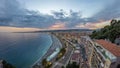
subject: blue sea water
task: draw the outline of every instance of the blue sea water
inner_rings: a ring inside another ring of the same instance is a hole
[[[8,62],[12,64],[18,68],[31,68],[29,67],[33,64],[45,54],[51,45],[52,44],[52,40],[50,35],[37,33],[0,33],[0,59],[4,59]]]

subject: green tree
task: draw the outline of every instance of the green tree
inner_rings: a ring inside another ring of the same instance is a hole
[[[70,63],[65,67],[67,68],[79,68],[79,65],[75,62],[71,63],[70,65]]]
[[[7,63],[4,59],[2,63],[3,64],[3,68],[17,68],[15,67],[9,63]]]
[[[99,29],[101,30],[95,31],[97,30],[93,31],[92,35],[90,35],[91,38],[96,39],[108,39],[112,42],[114,42],[117,36],[118,37],[120,34],[120,20],[116,21],[118,20],[113,19],[110,23],[112,24],[105,26],[106,27]]]

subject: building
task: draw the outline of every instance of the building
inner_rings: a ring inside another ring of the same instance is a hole
[[[89,36],[81,36],[80,40],[81,38],[81,40],[80,44],[82,42],[84,44],[86,55],[88,66],[92,68],[91,65],[91,60],[93,56],[92,57],[94,46],[93,48],[94,43],[93,42],[90,38]]]
[[[95,61],[96,64],[96,66],[95,64],[96,68],[117,68],[120,64],[120,47],[110,42],[103,40],[95,40],[94,43],[95,43],[94,46],[94,50],[92,60],[93,64]],[[93,65],[94,67],[94,64]]]
[[[71,62],[76,62],[78,65],[80,62],[80,51],[79,50],[75,50],[71,56],[70,62],[73,63]]]
[[[90,68],[120,68],[119,65],[120,67],[120,46],[116,46],[118,45],[112,43],[105,40],[92,40],[87,36],[82,36],[81,38],[81,42],[84,43],[85,48],[88,61],[87,59],[87,61]]]
[[[115,39],[115,44],[119,45],[120,47],[120,37],[119,37]]]

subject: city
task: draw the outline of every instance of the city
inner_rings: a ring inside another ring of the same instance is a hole
[[[52,44],[44,56],[38,61],[32,65],[32,68],[119,68],[120,66],[120,38],[119,34],[115,35],[116,39],[114,40],[115,42],[113,43],[109,40],[105,38],[106,39],[94,39],[90,38],[93,37],[94,33],[94,31],[92,30],[84,30],[72,29],[70,30],[52,30],[42,31],[24,32],[17,32],[20,33],[43,33],[43,34],[45,33],[51,36],[53,42]],[[8,63],[6,61],[2,60],[1,59],[0,64],[1,68],[4,64],[4,63]],[[113,21],[112,21],[110,22],[115,24],[117,23]],[[101,31],[107,28],[102,28],[104,29],[98,30]],[[112,25],[108,27],[113,27],[113,25]],[[102,37],[102,38],[104,37],[100,36],[98,37]],[[119,24],[118,22],[117,24]],[[95,36],[97,36],[96,34]]]
[[[0,68],[120,68],[120,0],[0,0]]]
[[[90,36],[92,33],[92,31],[83,31],[79,32],[79,31],[68,32],[64,31],[60,32],[56,31],[57,32],[47,32],[50,34],[55,36],[59,39],[62,44],[62,45],[61,49],[65,49],[65,53],[60,51],[58,54],[58,55],[54,56],[51,60],[47,61],[47,59],[44,65],[43,63],[43,67],[47,68],[51,67],[49,68],[119,68],[120,64],[120,37],[117,38],[117,42],[116,43],[112,43],[109,41],[105,39],[91,39]],[[41,68],[43,62],[42,60],[41,65],[37,64],[39,65],[34,66],[34,68],[39,68],[39,67]],[[59,55],[60,54],[62,55],[56,60],[56,59]],[[45,60],[47,58],[46,56]]]

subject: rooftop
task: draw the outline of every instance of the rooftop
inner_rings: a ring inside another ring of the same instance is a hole
[[[80,54],[78,53],[73,53],[71,57],[72,60],[79,61]]]
[[[120,46],[116,46],[118,45],[112,43],[105,40],[96,40],[97,43],[101,45],[106,49],[116,56],[119,57],[120,57]]]

